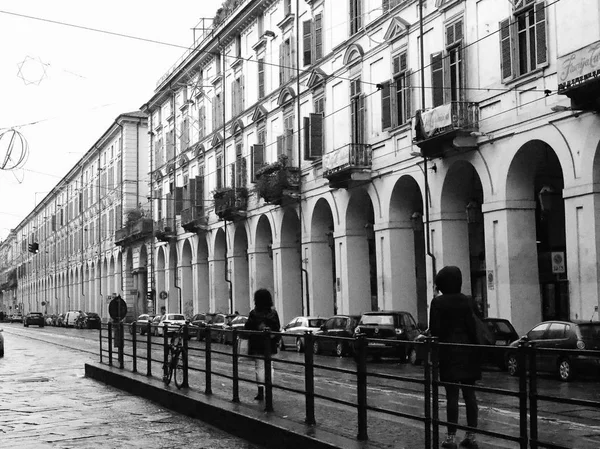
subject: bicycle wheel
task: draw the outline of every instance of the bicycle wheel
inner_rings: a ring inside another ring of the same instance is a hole
[[[172,360],[174,359],[170,359],[166,367],[166,369],[163,375],[163,381],[165,385],[169,385],[171,381],[173,373],[173,365]]]
[[[178,389],[181,389],[183,385],[184,379],[184,372],[183,359],[182,354],[177,354],[176,356],[174,372],[174,377],[175,385],[176,385]]]

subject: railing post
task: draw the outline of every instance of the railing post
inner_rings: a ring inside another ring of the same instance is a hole
[[[124,325],[123,321],[118,322],[119,335],[118,350],[119,364],[119,368],[122,369],[124,368]]]
[[[112,339],[113,341],[112,334],[113,336],[112,322],[109,321],[108,324],[108,365],[112,367],[112,346],[113,344]]]
[[[265,329],[263,337],[265,342],[264,353],[265,391],[265,412],[272,412],[273,410],[272,381],[272,374],[271,370],[272,366],[271,343],[271,338],[272,334],[270,330]]]
[[[531,342],[528,346],[529,360],[529,406],[530,428],[530,449],[538,449],[538,415],[537,392],[537,350],[535,344]],[[523,371],[527,371],[525,368]]]
[[[100,363],[104,362],[103,361],[103,357],[102,334],[102,323],[100,324],[99,333],[99,338],[100,354],[99,352],[100,358]]]
[[[439,389],[438,385],[439,379],[439,343],[437,337],[432,337],[430,351],[432,376],[431,380],[432,390],[431,394],[432,398],[431,402],[432,404],[432,421],[433,425],[432,440],[432,447],[435,448],[439,447]]]
[[[520,439],[520,449],[526,449],[529,447],[528,434],[528,412],[527,373],[526,365],[527,361],[527,345],[522,341],[520,341],[517,350],[517,356],[519,371],[519,417]]]
[[[239,369],[238,362],[239,364],[238,355],[238,343],[239,337],[237,329],[233,328],[232,333],[232,354],[233,388],[233,394],[232,401],[237,403],[240,402],[239,395]]]
[[[431,395],[432,389],[431,380],[431,337],[427,337],[423,343],[424,351],[424,361],[423,359],[424,367],[424,414],[425,422],[424,420],[425,428],[425,449],[431,449],[431,434],[432,428],[431,405],[432,398]]]
[[[186,322],[183,329],[183,352],[182,356],[183,368],[183,381],[182,388],[189,388],[188,373],[188,350],[189,328]]]
[[[152,376],[152,347],[151,336],[152,328],[151,323],[152,322],[148,321],[147,328],[147,342],[146,340],[147,347],[146,351],[147,355],[147,371],[146,375],[148,376]]]
[[[168,331],[168,325],[164,323],[163,328],[163,376],[167,376],[169,367],[168,368],[169,358],[169,353],[168,334],[167,329]]]
[[[357,398],[358,420],[358,430],[357,439],[365,442],[368,438],[367,429],[367,378],[366,355],[366,348],[367,342],[364,334],[359,334],[356,339],[355,344],[355,348],[357,359]]]
[[[212,377],[211,368],[212,370],[211,363],[211,351],[212,341],[211,330],[210,326],[207,325],[205,335],[205,377],[206,381],[205,390],[205,394],[212,394],[211,377]]]
[[[305,331],[304,339],[305,343],[304,360],[305,358],[305,403],[306,415],[305,422],[310,425],[314,425],[316,423],[315,416],[315,400],[314,396],[315,392],[314,377],[314,362],[313,345],[315,337],[311,331]]]
[[[135,321],[131,324],[132,344],[132,372],[137,372],[137,338],[136,323]]]

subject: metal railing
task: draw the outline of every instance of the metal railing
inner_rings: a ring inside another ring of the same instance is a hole
[[[518,385],[516,390],[486,386],[457,384],[439,380],[438,354],[448,347],[463,347],[475,351],[506,352],[508,347],[440,343],[434,338],[427,338],[420,342],[374,339],[368,339],[363,335],[353,338],[322,336],[308,332],[295,337],[303,339],[305,349],[302,361],[284,359],[271,354],[271,339],[286,334],[274,332],[223,330],[218,331],[232,334],[232,352],[213,346],[213,331],[210,327],[204,328],[204,345],[188,345],[188,336],[200,335],[195,329],[192,333],[185,325],[184,375],[185,385],[195,389],[202,388],[202,382],[188,384],[189,373],[203,373],[204,394],[213,395],[213,386],[221,384],[213,381],[214,376],[231,381],[232,402],[240,402],[240,383],[258,384],[240,371],[240,361],[262,359],[265,364],[265,412],[274,411],[274,390],[300,395],[304,396],[304,423],[311,425],[316,424],[316,399],[323,404],[334,404],[336,410],[354,411],[357,421],[357,440],[368,440],[369,413],[381,414],[422,424],[423,447],[427,449],[439,447],[440,426],[444,427],[450,423],[440,419],[439,387],[456,386],[506,398],[515,398],[518,404],[518,431],[510,433],[487,429],[485,425],[474,429],[457,423],[456,428],[473,432],[490,438],[516,443],[520,449],[539,448],[568,449],[577,447],[574,440],[572,446],[562,445],[558,442],[540,439],[538,408],[541,401],[556,404],[566,404],[600,410],[600,401],[538,393],[537,357],[554,352],[568,353],[570,357],[583,356],[600,358],[600,351],[584,351],[545,349],[523,342],[509,349],[517,354],[519,366]],[[140,325],[119,323],[116,327],[109,323],[100,329],[100,363],[106,363],[103,356],[108,355],[108,365],[114,366],[113,358],[116,351],[119,368],[139,372],[138,360],[145,360],[145,376],[153,376],[153,362],[165,367],[169,357],[168,326],[161,328],[163,338],[159,340],[151,338],[159,328],[155,325],[144,326],[146,337],[141,341],[137,335]],[[423,376],[396,375],[368,370],[367,357],[369,346],[374,344],[408,348],[416,347],[423,360]],[[410,406],[405,410],[380,407],[368,403],[368,396],[379,386],[379,382],[400,382],[416,386],[422,397],[419,413],[411,412]],[[332,366],[316,362],[312,351],[314,339],[342,341],[353,349],[355,361],[354,369]],[[340,377],[354,379],[354,401],[333,396],[325,389],[315,387],[316,370],[320,372],[330,372]],[[285,385],[281,382],[275,383],[271,376],[271,368],[274,364],[301,367],[304,375],[304,388],[299,388],[296,383]],[[238,341],[259,334],[265,341],[265,354],[260,356],[239,353]],[[221,366],[224,359],[231,362],[231,369],[219,370],[212,361],[216,358]],[[154,350],[163,347],[161,359],[154,358]],[[130,361],[125,369],[125,357]],[[128,327],[130,337],[124,333]]]

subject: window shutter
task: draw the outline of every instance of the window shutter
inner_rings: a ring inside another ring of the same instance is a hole
[[[259,98],[263,98],[265,95],[265,83],[264,74],[265,76],[264,67],[264,58],[263,60],[262,58],[258,60],[258,94]]]
[[[251,176],[252,182],[256,182],[256,174],[259,169],[263,166],[264,162],[264,145],[260,144],[256,144],[252,146],[252,154],[251,152],[252,158],[252,171]]]
[[[173,216],[173,205],[174,207],[173,201],[173,197],[171,193],[167,193],[166,196],[166,218],[169,219]]]
[[[237,115],[238,105],[239,107],[238,87],[237,82],[234,80],[231,84],[231,88],[232,98],[231,105],[232,117],[234,117]]]
[[[381,92],[382,110],[382,129],[384,130],[389,128],[392,126],[391,107],[391,96],[390,81],[386,81],[383,85]]]
[[[284,153],[284,135],[279,135],[281,136],[277,136],[277,154],[278,156]]]
[[[296,46],[295,41],[296,39],[294,35],[291,35],[289,41],[289,45],[288,49],[289,51],[288,72],[290,75],[288,78],[288,80],[292,78],[294,73],[294,69],[296,68]]]
[[[438,106],[443,104],[444,100],[444,91],[443,87],[444,83],[443,57],[441,52],[436,54],[431,55],[432,88],[433,106],[434,107]]]
[[[389,9],[389,0],[383,0],[382,3],[382,8],[384,12],[387,12]]]
[[[183,188],[181,187],[176,187],[175,190],[175,196],[174,194],[175,200],[175,215],[180,215],[183,207]]]
[[[205,135],[205,107],[204,105],[199,108],[199,138],[202,139]]]
[[[406,115],[405,120],[410,121],[413,115],[412,102],[412,90],[411,81],[412,71],[410,70],[405,73],[405,93],[404,97],[405,105],[405,109]]]
[[[312,20],[308,20],[303,22],[303,65],[306,66],[312,63],[311,55],[312,39]]]
[[[309,151],[309,155],[311,159],[318,158],[322,157],[323,151],[323,113],[311,113],[309,118],[310,126],[310,134]]]
[[[512,25],[509,18],[504,20],[499,23],[500,31],[501,66],[502,80],[507,81],[513,77],[512,52]]]
[[[285,82],[285,72],[286,68],[285,63],[285,42],[282,42],[279,46],[279,82],[282,86]]]
[[[245,88],[244,77],[242,74],[239,79],[239,90],[240,108],[239,112],[241,113],[245,108]]]
[[[201,175],[196,177],[196,193],[195,195],[197,208],[199,217],[203,217],[205,208],[204,197],[204,183],[205,181],[204,176]]]
[[[316,14],[314,20],[314,28],[315,42],[314,49],[315,53],[314,58],[317,61],[321,59],[323,55],[322,28],[322,14]]]
[[[285,149],[284,147],[285,154],[288,158],[291,163],[292,158],[293,148],[293,142],[294,134],[292,129],[287,129],[285,132],[285,137],[284,141]]]
[[[304,117],[303,120],[303,138],[304,160],[309,160],[311,159],[310,152],[310,118],[308,117]]]
[[[546,65],[548,62],[547,43],[546,26],[546,7],[545,2],[536,3],[534,8],[535,14],[536,40],[536,66],[539,67]]]
[[[189,209],[193,208],[196,204],[196,179],[194,178],[190,178],[188,182],[188,196],[189,196],[188,200],[184,206],[185,209]]]

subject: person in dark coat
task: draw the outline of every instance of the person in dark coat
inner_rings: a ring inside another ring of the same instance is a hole
[[[277,312],[273,307],[273,302],[271,294],[267,289],[260,289],[255,292],[254,296],[255,308],[251,310],[244,328],[247,330],[260,331],[269,330],[276,332],[280,332],[280,320]],[[254,334],[249,336],[248,341],[248,355],[264,356],[266,339],[263,335]],[[256,380],[258,384],[258,393],[255,400],[264,400],[265,368],[264,361],[256,357],[255,363]],[[271,354],[276,354],[279,340],[276,336],[272,336],[269,340]],[[271,366],[271,379],[273,379],[273,370]]]
[[[430,309],[430,319],[429,328],[431,335],[438,338],[440,343],[478,344],[474,314],[474,300],[461,293],[462,276],[460,269],[454,266],[446,266],[439,271],[435,278],[435,284],[436,292],[443,293],[433,298]],[[473,386],[477,380],[481,380],[481,371],[479,351],[472,348],[441,346],[439,350],[439,373],[441,382],[450,382]],[[478,406],[475,391],[469,388],[460,388],[466,405],[467,425],[476,429],[478,423]],[[458,424],[459,410],[458,402],[459,396],[459,386],[445,386],[447,403],[447,422]],[[448,428],[448,434],[441,448],[456,449],[456,427],[450,424]],[[478,448],[474,432],[466,432],[465,438],[461,443],[461,447],[472,449]]]

